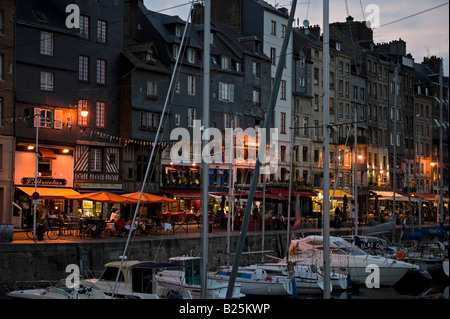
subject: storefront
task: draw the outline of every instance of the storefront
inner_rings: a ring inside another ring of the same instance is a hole
[[[75,216],[81,218],[90,217],[99,218],[97,217],[107,218],[107,213],[111,208],[113,204],[109,203],[92,201],[90,200],[75,200],[73,201]],[[105,191],[111,193],[120,195],[124,193],[122,189],[122,183],[103,183],[81,182],[77,182],[73,185],[76,191],[81,194],[93,193]],[[129,205],[123,205],[117,202],[116,207],[120,214],[124,213],[124,216],[128,216],[132,214]]]
[[[39,147],[39,156],[37,161],[38,169],[36,174],[36,153],[34,149],[34,145],[20,144],[16,144],[15,161],[14,163],[16,168],[14,178],[15,189],[14,196],[14,202],[17,208],[18,216],[12,216],[16,221],[17,227],[22,228],[27,227],[33,219],[34,205],[36,202],[38,215],[44,213],[50,215],[74,215],[74,209],[71,201],[64,199],[65,196],[79,194],[73,188],[73,150],[69,148],[52,148],[44,145]],[[39,195],[38,199],[34,202],[32,197],[35,192],[35,177],[37,174],[37,192]]]

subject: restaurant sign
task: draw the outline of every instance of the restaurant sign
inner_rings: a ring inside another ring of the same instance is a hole
[[[37,180],[37,184],[43,186],[41,185],[48,186],[64,186],[68,183],[66,179],[59,179],[43,177],[38,177]],[[35,183],[35,178],[33,177],[25,177],[21,179],[21,183],[25,185],[34,185]]]

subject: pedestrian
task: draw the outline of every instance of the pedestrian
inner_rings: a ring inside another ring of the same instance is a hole
[[[355,208],[352,208],[352,210],[350,216],[352,223],[352,229],[354,229],[355,225],[356,214],[355,213]]]
[[[335,217],[334,215],[335,223],[335,228],[340,228],[341,212],[340,208],[339,207],[338,205],[335,210]]]

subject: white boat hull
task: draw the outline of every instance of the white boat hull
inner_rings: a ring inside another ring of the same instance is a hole
[[[17,290],[7,293],[8,297],[16,299],[51,299],[60,300],[93,299],[109,299],[109,297],[104,294],[100,291],[94,291],[83,293],[77,293],[75,290],[70,293],[63,292],[53,288],[52,286],[47,288],[27,289],[21,290]]]
[[[202,299],[202,287],[199,285],[191,285],[183,283],[175,277],[164,275],[166,276],[158,276],[157,281],[159,286],[163,288],[169,290],[173,290],[182,293],[188,290],[193,299]],[[207,289],[206,294],[206,299],[225,299],[228,288],[227,284],[217,281],[209,280]],[[241,287],[235,288],[232,298],[241,298],[245,296],[240,288]]]
[[[259,280],[240,278],[236,278],[236,283],[241,284],[241,292],[246,295],[253,295],[276,296],[287,296],[292,295],[292,282],[288,280],[283,280],[286,278],[282,278],[282,280],[277,280],[277,278],[271,277],[272,279],[263,280]],[[218,274],[210,274],[208,277],[216,281],[221,282],[228,286],[230,276]]]

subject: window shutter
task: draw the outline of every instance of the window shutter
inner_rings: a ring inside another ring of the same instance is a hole
[[[234,101],[234,84],[230,84],[229,87],[229,100],[232,104]]]
[[[62,110],[55,110],[54,113],[54,129],[62,129]]]
[[[222,100],[223,98],[223,83],[221,82],[219,82],[219,100]]]

